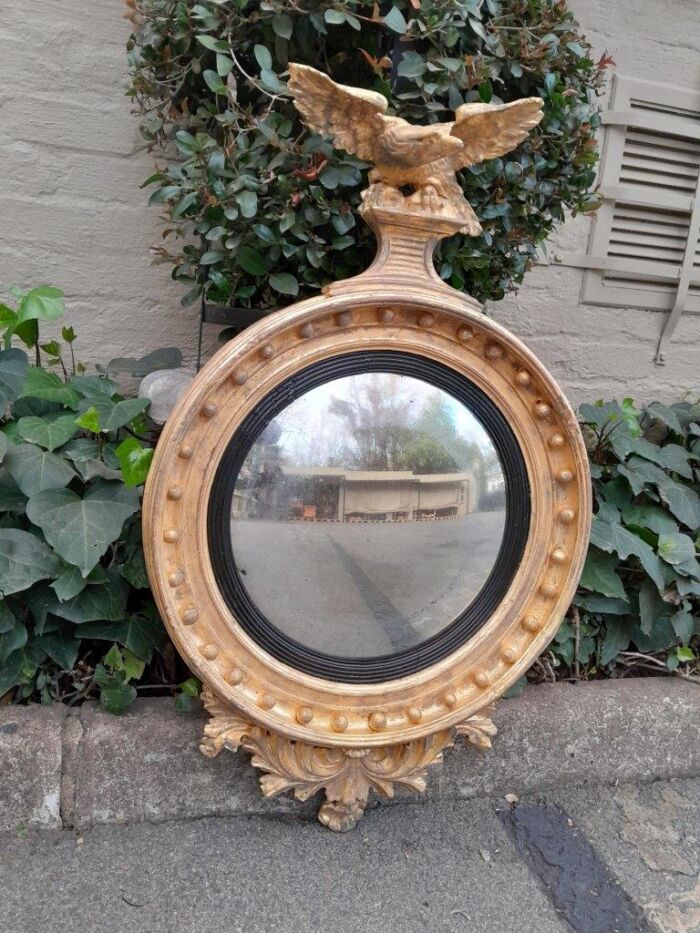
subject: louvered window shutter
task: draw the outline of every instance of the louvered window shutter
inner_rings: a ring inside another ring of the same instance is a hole
[[[583,302],[607,306],[636,307],[669,312],[657,353],[657,362],[663,362],[665,347],[682,312],[700,313],[700,93],[677,87],[617,76],[614,80],[610,110],[602,115],[606,130],[599,180],[599,192],[603,200],[594,221],[586,257],[560,257],[562,262],[586,267],[582,296]]]

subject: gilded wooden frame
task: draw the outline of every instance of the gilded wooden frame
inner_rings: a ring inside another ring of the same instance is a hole
[[[446,289],[383,289],[372,282],[368,288],[308,300],[262,320],[217,353],[180,402],[161,437],[144,501],[146,558],[154,592],[171,637],[200,679],[222,700],[250,720],[291,739],[314,745],[365,748],[411,741],[464,722],[498,698],[524,672],[553,636],[572,598],[586,553],[591,509],[586,451],[572,410],[545,368],[514,336],[472,308],[474,302]],[[233,617],[214,581],[207,538],[207,502],[216,467],[231,436],[253,407],[280,382],[312,363],[342,353],[372,349],[393,349],[426,356],[458,371],[482,389],[505,415],[521,447],[529,477],[532,507],[530,532],[520,566],[503,601],[490,620],[461,648],[431,668],[390,682],[371,685],[336,683],[299,672],[270,656],[244,632]]]
[[[476,301],[449,288],[436,274],[431,257],[437,240],[461,231],[477,235],[481,228],[455,177],[455,169],[512,149],[542,117],[541,101],[535,98],[504,105],[459,108],[455,122],[431,128],[430,164],[417,151],[427,132],[394,117],[376,117],[386,108],[382,96],[339,86],[313,69],[291,64],[290,88],[304,119],[344,147],[367,144],[378,157],[359,211],[378,236],[377,257],[365,274],[331,285],[324,294],[268,316],[223,348],[202,371],[171,416],[157,448],[144,499],[144,545],[149,576],[158,606],[175,645],[205,685],[204,702],[211,716],[200,750],[210,756],[242,746],[253,754],[252,764],[265,772],[260,782],[266,796],[292,789],[300,800],[325,790],[319,820],[334,830],[350,829],[363,813],[371,788],[390,797],[396,785],[423,791],[428,768],[460,734],[478,748],[487,748],[496,729],[484,711],[520,677],[553,636],[573,596],[586,553],[591,515],[588,461],[580,431],[568,403],[544,367],[512,334],[482,315]],[[433,360],[474,382],[504,415],[520,447],[529,479],[531,502],[529,534],[519,565],[501,602],[485,625],[451,654],[427,668],[380,684],[335,682],[301,672],[271,656],[241,628],[217,587],[209,554],[208,504],[217,467],[234,432],[269,392],[304,368],[338,355],[371,350],[401,351]],[[373,146],[377,132],[384,142]]]

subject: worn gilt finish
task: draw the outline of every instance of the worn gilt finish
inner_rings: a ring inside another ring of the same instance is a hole
[[[302,800],[323,789],[327,796],[318,818],[333,830],[351,829],[364,810],[370,789],[391,797],[396,786],[424,790],[426,770],[461,733],[476,748],[487,748],[496,729],[484,712],[521,675],[553,636],[574,592],[585,556],[591,512],[587,458],[576,420],[564,396],[540,362],[513,335],[481,314],[477,302],[441,283],[431,263],[434,243],[464,226],[464,206],[446,207],[454,195],[414,178],[417,195],[407,197],[390,186],[384,163],[377,166],[383,177],[367,191],[361,213],[379,236],[377,259],[363,275],[330,286],[324,294],[268,316],[226,345],[203,369],[170,418],[157,449],[144,500],[144,539],[149,575],[160,610],[176,646],[205,685],[205,704],[211,716],[201,748],[209,756],[241,747],[253,754],[252,764],[265,772],[260,785],[267,796],[290,790]],[[506,417],[522,450],[531,489],[530,535],[512,585],[488,622],[465,644],[437,664],[412,675],[379,684],[338,683],[299,672],[269,655],[237,623],[215,584],[207,537],[207,506],[214,475],[230,437],[255,406],[281,382],[311,364],[343,353],[394,349],[428,357],[467,377],[488,395]]]
[[[454,729],[445,729],[414,741],[375,748],[332,748],[294,741],[244,719],[206,688],[203,692],[204,704],[211,717],[205,728],[205,735],[199,750],[208,757],[216,757],[224,747],[233,752],[243,748],[252,754],[251,765],[265,772],[260,781],[264,796],[274,796],[291,790],[297,799],[304,801],[323,790],[326,798],[319,811],[318,817],[321,823],[336,831],[346,831],[353,828],[364,813],[371,789],[388,799],[392,798],[397,787],[422,792],[427,788],[427,767],[440,763],[444,749],[453,746],[457,735],[464,736],[466,741],[483,750],[491,747],[491,738],[497,731],[490,718],[484,715],[474,715]]]

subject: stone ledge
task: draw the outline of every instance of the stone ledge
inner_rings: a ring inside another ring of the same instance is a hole
[[[67,708],[60,705],[49,707],[37,705],[33,706],[0,706],[0,830],[16,830],[30,824],[53,829],[63,826],[60,814],[62,754],[62,734],[67,715]]]
[[[302,804],[286,796],[267,800],[258,791],[258,776],[245,753],[223,753],[212,762],[197,751],[205,716],[200,710],[184,715],[176,712],[171,699],[139,699],[123,717],[114,717],[90,703],[68,714],[62,707],[0,707],[0,829],[15,829],[23,824],[85,828],[96,824],[258,814],[312,818],[317,807],[314,801]],[[700,775],[700,687],[670,677],[530,687],[518,698],[501,702],[493,716],[500,731],[491,750],[483,754],[461,744],[446,753],[443,769],[434,771],[425,796],[401,795],[394,803],[540,792],[565,785],[628,783]]]

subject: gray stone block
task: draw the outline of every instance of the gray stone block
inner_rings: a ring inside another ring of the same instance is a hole
[[[259,772],[249,766],[249,754],[224,751],[214,761],[205,757],[198,751],[205,717],[201,711],[185,714],[176,712],[172,699],[138,699],[123,716],[116,717],[89,703],[81,711],[82,734],[75,762],[71,823],[78,829],[101,823],[124,823],[143,820],[158,821],[194,817],[273,813],[312,814],[313,806],[296,804],[286,797],[270,800],[263,798],[258,787]]]
[[[433,773],[426,796],[398,793],[395,803],[476,797],[540,791],[569,784],[642,782],[700,774],[700,689],[670,677],[573,685],[561,684],[528,688],[520,698],[501,702],[493,716],[500,730],[490,751],[482,753],[461,742],[446,752],[443,767]],[[259,772],[251,767],[249,754],[224,752],[212,761],[198,751],[205,714],[177,714],[170,699],[139,700],[123,717],[115,717],[90,704],[81,710],[82,735],[76,753],[65,758],[74,761],[72,782],[64,778],[64,786],[73,796],[63,806],[67,822],[80,828],[100,823],[165,820],[216,815],[273,814],[312,818],[318,802],[299,803],[287,796],[264,800],[258,788]]]
[[[60,803],[62,748],[62,729],[67,713],[66,707],[58,705],[52,707],[34,706],[0,706],[0,830],[16,831],[27,825],[38,825],[44,828],[57,828],[61,826]]]
[[[500,702],[493,717],[499,729],[492,750],[482,754],[470,748],[448,752],[440,779],[440,796],[451,798],[534,792],[568,784],[611,784],[635,781],[642,782],[700,774],[700,690],[696,685],[668,677],[605,681],[572,685],[563,683],[527,688],[519,698]]]

